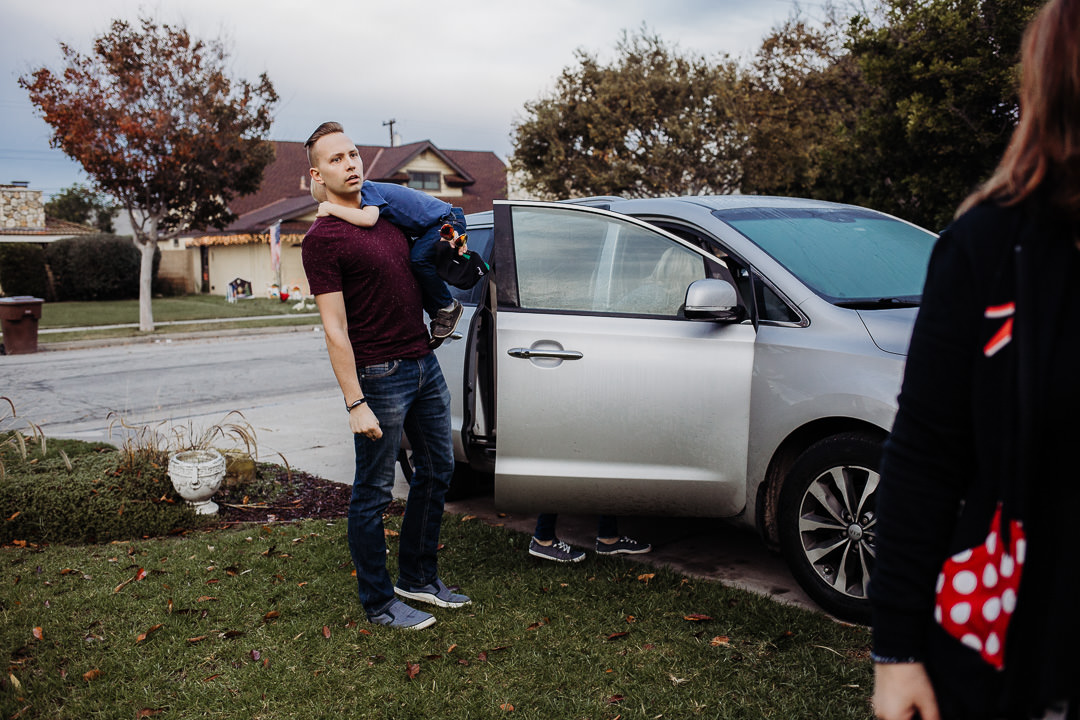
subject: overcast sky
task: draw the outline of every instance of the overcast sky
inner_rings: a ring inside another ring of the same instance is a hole
[[[548,93],[561,70],[573,64],[575,48],[609,58],[623,30],[635,31],[645,24],[669,43],[694,54],[748,57],[767,33],[796,10],[796,0],[384,0],[378,3],[367,0],[187,0],[150,2],[133,0],[0,0],[0,184],[23,179],[47,195],[86,179],[79,166],[48,146],[50,131],[17,83],[18,77],[38,67],[60,68],[59,41],[85,52],[116,17],[133,21],[147,12],[160,22],[184,23],[195,37],[227,39],[235,76],[254,81],[265,70],[280,96],[270,138],[302,142],[322,120],[339,120],[357,144],[389,144],[389,133],[383,122],[396,119],[395,131],[404,143],[427,139],[443,149],[492,150],[505,160],[511,151],[510,130],[527,102]],[[798,2],[804,13],[813,19],[816,2]]]

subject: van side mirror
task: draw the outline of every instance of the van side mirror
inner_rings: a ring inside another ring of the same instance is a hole
[[[685,316],[689,319],[736,323],[741,322],[745,317],[745,311],[738,303],[736,288],[727,280],[712,278],[705,278],[693,282],[688,288],[685,301]]]

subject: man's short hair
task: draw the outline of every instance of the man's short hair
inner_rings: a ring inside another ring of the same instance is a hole
[[[318,126],[304,144],[309,162],[309,167],[315,168],[315,160],[313,148],[314,144],[321,138],[331,134],[344,133],[344,129],[340,122],[325,122]]]

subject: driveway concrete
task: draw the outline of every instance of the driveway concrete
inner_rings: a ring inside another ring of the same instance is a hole
[[[340,392],[333,377],[320,328],[304,327],[179,334],[148,341],[114,340],[42,345],[38,354],[0,357],[0,394],[12,398],[19,415],[40,425],[48,436],[119,442],[121,429],[114,421],[110,438],[110,411],[133,426],[148,426],[164,434],[201,431],[223,421],[228,413],[237,410],[256,432],[260,460],[286,461],[292,466],[333,481],[351,483],[355,464]],[[782,559],[767,550],[755,534],[708,519],[637,517],[620,519],[620,532],[654,545],[653,553],[636,557],[643,562],[668,566],[684,574],[720,581],[808,608],[817,608],[793,580]],[[516,531],[532,533],[536,517],[499,513],[490,494],[447,503],[448,512],[474,516]],[[593,549],[596,517],[565,515],[559,518],[558,537],[578,547]],[[406,488],[399,482],[396,493],[403,496]]]

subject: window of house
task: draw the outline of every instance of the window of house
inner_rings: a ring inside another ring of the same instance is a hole
[[[437,190],[441,189],[440,176],[439,172],[419,172],[409,171],[408,187],[421,190]]]

